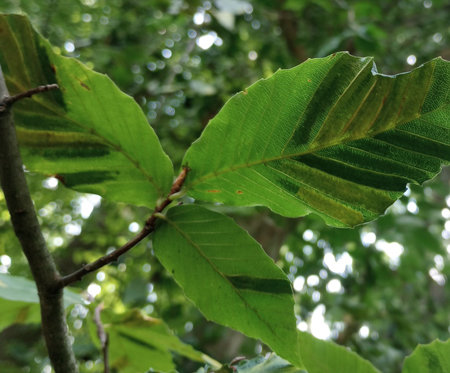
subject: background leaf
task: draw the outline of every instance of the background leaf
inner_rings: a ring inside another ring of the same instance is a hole
[[[22,277],[5,274],[0,274],[0,307],[2,314],[0,321],[0,330],[6,326],[15,323],[20,323],[39,322],[40,318],[40,313],[39,300],[35,283],[32,281]],[[64,304],[67,307],[73,304],[84,303],[81,296],[66,288],[64,291]]]
[[[240,331],[249,336],[260,339],[280,355],[291,362],[300,366],[301,362],[298,356],[292,292],[290,283],[286,276],[263,251],[260,245],[231,219],[220,214],[194,205],[176,206],[169,210],[164,222],[158,225],[154,237],[154,247],[155,253],[161,262],[185,291],[186,296],[192,300],[207,318]]]
[[[433,177],[440,171],[441,165],[450,161],[450,63],[438,58],[408,73],[391,76],[377,74],[372,58],[357,58],[341,52],[322,59],[311,59],[292,69],[279,71],[270,78],[258,82],[229,100],[215,118],[210,122],[199,140],[194,142],[183,160],[192,170],[188,176],[186,187],[194,198],[234,205],[266,205],[279,214],[293,217],[315,212],[329,224],[336,226],[354,226],[376,218],[404,192],[408,182],[421,183]]]
[[[8,326],[13,324],[32,323],[38,323],[40,320],[40,308],[38,303],[33,303],[21,301],[12,301],[4,298],[0,298],[0,304],[2,315],[0,319],[0,330]]]
[[[438,340],[436,340],[429,344],[425,345],[419,345],[410,356],[408,356],[405,360],[402,373],[445,373],[450,371],[450,339],[445,342]]]
[[[94,193],[118,201],[153,207],[158,197],[166,195],[170,187],[173,175],[171,162],[163,151],[156,136],[136,102],[130,97],[121,92],[107,76],[94,72],[75,59],[62,57],[33,29],[26,17],[17,15],[0,15],[0,62],[11,96],[43,84],[58,83],[60,90],[37,95],[21,101],[14,106],[15,121],[22,155],[28,169],[57,177],[65,185],[79,191]]]
[[[113,330],[109,333],[110,343],[111,366],[121,372],[138,373],[145,373],[151,368],[155,369],[160,372],[175,372],[175,366],[173,363],[171,354],[168,350],[156,348],[152,345],[143,340],[135,338],[130,334]]]
[[[332,342],[320,340],[307,333],[299,332],[300,348],[301,356],[308,373],[380,373],[370,362],[360,357],[355,353],[347,349]]]
[[[175,367],[172,361],[171,351],[195,361],[213,363],[216,367],[221,365],[207,356],[179,340],[162,320],[146,316],[140,311],[135,309],[121,315],[116,315],[106,311],[102,312],[102,321],[106,326],[106,330],[110,337],[111,356],[114,364],[121,372],[146,372],[150,368],[165,372],[174,371]]]

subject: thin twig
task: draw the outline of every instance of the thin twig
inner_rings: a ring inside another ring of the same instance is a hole
[[[104,327],[101,320],[101,315],[100,317],[101,312],[104,308],[104,304],[100,303],[94,310],[94,321],[97,327],[97,334],[100,340],[101,344],[102,351],[104,363],[104,373],[110,373],[109,366],[108,348],[109,344],[109,335],[105,332]]]
[[[50,84],[48,85],[43,85],[18,94],[13,96],[8,96],[4,98],[0,104],[0,112],[2,112],[6,110],[11,107],[14,103],[22,99],[31,97],[33,95],[52,90],[58,89],[60,87],[56,84]]]
[[[60,287],[64,287],[70,284],[80,280],[87,274],[97,270],[102,267],[118,259],[122,255],[128,251],[136,245],[152,232],[153,232],[157,217],[157,215],[163,211],[172,201],[171,197],[181,190],[189,169],[186,166],[181,172],[174,182],[168,195],[165,200],[156,207],[152,214],[147,220],[141,232],[123,246],[104,256],[91,263],[85,265],[78,270],[61,278],[59,283]]]

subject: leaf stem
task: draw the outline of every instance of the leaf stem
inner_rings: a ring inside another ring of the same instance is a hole
[[[102,257],[91,263],[85,265],[76,271],[59,279],[59,286],[62,288],[80,280],[87,274],[97,270],[102,267],[118,259],[122,255],[127,252],[154,231],[156,221],[161,212],[172,202],[171,197],[180,191],[183,185],[189,170],[189,167],[184,167],[177,178],[174,181],[170,191],[165,200],[164,200],[156,207],[151,216],[147,219],[143,229],[133,238],[121,247]]]

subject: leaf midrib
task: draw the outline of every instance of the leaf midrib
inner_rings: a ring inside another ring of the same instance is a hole
[[[280,156],[265,158],[252,162],[248,162],[234,166],[230,166],[220,171],[215,171],[208,173],[193,181],[186,184],[185,189],[189,190],[201,183],[227,173],[233,172],[240,169],[251,168],[258,165],[275,161],[309,154],[331,147],[338,145],[341,145],[366,138],[372,138],[378,135],[395,129],[414,120],[422,119],[438,110],[443,109],[450,105],[450,101],[428,112],[421,114],[422,108],[430,89],[432,79],[437,64],[433,64],[433,69],[428,81],[426,92],[423,97],[423,101],[419,108],[419,111],[414,118],[396,124],[392,127],[367,135],[357,136],[354,138],[346,139],[334,142],[321,146],[314,147],[302,152],[286,154],[281,154]],[[337,104],[342,98],[344,94],[365,69],[371,61],[372,63],[374,58],[370,58],[359,71],[346,88],[343,94],[341,94],[337,101],[330,109],[326,118],[327,119],[331,111],[333,111]],[[365,102],[380,77],[386,77],[382,74],[377,72],[374,75],[375,81],[370,88],[368,92],[363,99]],[[362,102],[356,111],[358,113],[362,106]],[[355,112],[349,122],[352,122],[356,114]],[[289,142],[288,140],[283,148],[282,153]],[[379,111],[384,106],[382,100]],[[311,101],[315,94],[313,94],[310,100]],[[395,76],[386,76],[391,78]],[[321,127],[323,126],[326,121],[325,120]],[[326,75],[322,80],[323,81],[325,79]],[[390,90],[386,95],[387,96],[389,94]],[[376,117],[378,117],[379,112],[378,112]],[[264,150],[263,155],[266,154]],[[420,135],[412,134],[416,136]]]
[[[245,168],[251,168],[258,165],[268,163],[274,161],[297,157],[309,154],[338,145],[343,145],[358,140],[375,137],[377,135],[397,129],[403,125],[409,123],[414,120],[423,120],[424,118],[438,110],[442,110],[448,106],[450,106],[450,102],[449,102],[441,106],[424,114],[419,114],[414,118],[410,120],[396,124],[393,128],[377,132],[375,132],[368,136],[362,136],[330,143],[325,145],[313,147],[306,150],[306,151],[281,155],[267,158],[234,166],[231,166],[220,171],[211,172],[201,177],[186,185],[186,190],[190,189],[196,185],[200,184],[208,180],[230,172]],[[418,137],[420,136],[413,133],[411,134]],[[409,133],[411,132],[405,131],[403,131]]]
[[[214,265],[201,249],[199,245],[194,242],[187,233],[186,233],[176,224],[166,216],[164,219],[182,235],[190,245],[194,247],[197,251],[205,260],[217,274],[218,274],[233,288],[235,292],[249,310],[250,308],[256,316],[272,333],[278,340],[280,343],[282,340],[277,334],[273,328],[263,319],[256,309],[247,302],[245,298],[241,293],[239,289],[234,286],[228,279],[227,276]]]

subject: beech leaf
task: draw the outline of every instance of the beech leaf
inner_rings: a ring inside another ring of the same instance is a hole
[[[66,58],[55,52],[49,43],[34,30],[26,17],[19,15],[0,15],[0,62],[10,94],[15,95],[43,85],[58,83],[59,90],[38,94],[15,103],[13,110],[18,138],[22,156],[27,169],[55,177],[65,185],[78,191],[93,193],[117,201],[154,207],[158,198],[167,195],[173,178],[172,162],[163,151],[158,139],[139,106],[131,97],[125,94],[105,75],[94,72],[74,58]]]
[[[437,58],[407,73],[389,76],[378,73],[372,58],[358,58],[341,51],[325,58],[311,59],[289,70],[280,70],[268,79],[258,81],[246,90],[233,96],[210,122],[201,136],[186,153],[183,163],[191,168],[185,185],[189,194],[196,199],[239,206],[263,205],[284,216],[297,217],[314,212],[332,226],[351,227],[377,218],[404,193],[407,183],[422,183],[438,174],[443,164],[449,164],[450,157],[450,62]]]

